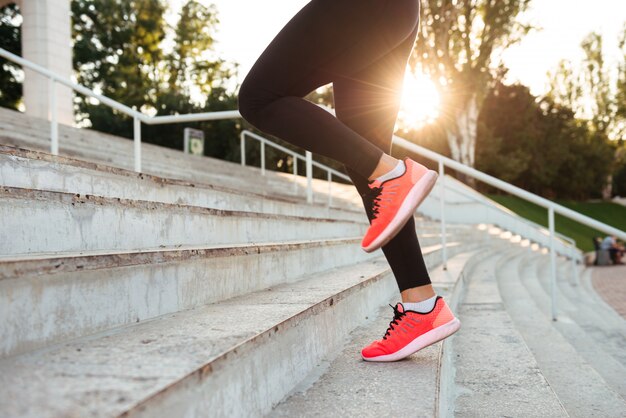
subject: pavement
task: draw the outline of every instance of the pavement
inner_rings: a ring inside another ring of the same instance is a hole
[[[592,274],[592,283],[597,293],[618,313],[626,320],[626,265],[611,265],[609,266],[593,267]]]

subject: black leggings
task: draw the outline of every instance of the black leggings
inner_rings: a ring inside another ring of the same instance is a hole
[[[285,26],[260,56],[241,85],[239,96],[239,110],[244,119],[260,130],[315,153],[341,161],[361,196],[368,190],[368,180],[384,152],[391,153],[391,142],[400,102],[400,93],[408,57],[414,45],[419,23],[419,0],[311,0]],[[431,283],[416,235],[415,219],[411,218],[400,232],[382,249],[390,265],[401,291]],[[336,117],[303,98],[312,91],[332,82]]]

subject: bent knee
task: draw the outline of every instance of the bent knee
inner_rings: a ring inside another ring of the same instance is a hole
[[[238,109],[242,117],[253,125],[257,127],[261,111],[267,102],[256,85],[246,77],[240,88],[238,96]]]

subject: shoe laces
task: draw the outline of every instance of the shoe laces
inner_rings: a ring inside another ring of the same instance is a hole
[[[372,188],[364,194],[364,198],[368,203],[365,207],[368,217],[372,220],[376,219],[379,212],[380,205],[381,201],[382,186],[380,187],[374,187]]]
[[[394,316],[393,320],[389,323],[389,326],[384,336],[383,335],[383,340],[386,340],[389,335],[390,337],[391,331],[395,330],[394,325],[399,325],[399,320],[407,314],[404,312],[400,312],[397,307],[397,304],[395,307],[391,305],[389,305],[394,311]]]
[[[371,221],[376,219],[382,206],[382,202],[392,202],[391,195],[397,194],[397,190],[398,184],[393,184],[389,185],[386,185],[384,191],[382,185],[377,187],[371,187],[363,196],[366,202],[370,203],[365,205],[366,212]]]

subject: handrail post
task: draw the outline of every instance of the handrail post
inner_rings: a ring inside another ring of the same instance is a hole
[[[330,208],[332,204],[332,173],[329,169],[327,173],[328,185],[328,207]]]
[[[51,135],[51,155],[59,155],[58,127],[57,109],[56,90],[56,84],[54,78],[50,77],[49,80],[49,107]]]
[[[260,150],[261,166],[261,173],[264,177],[266,173],[265,170],[265,142],[264,140],[260,140],[261,146]]]
[[[555,242],[555,228],[554,213],[554,209],[551,205],[548,209],[549,226],[549,230],[550,236],[549,235],[550,253],[551,287],[552,320],[555,321],[557,320],[556,299],[556,265]]]
[[[305,152],[306,158],[306,165],[307,187],[307,203],[313,203],[312,177],[312,154],[309,150]]]
[[[142,168],[141,145],[141,121],[138,116],[134,116],[134,166],[135,172],[141,172]]]
[[[445,174],[443,160],[438,161],[439,172],[440,190],[439,194],[440,202],[440,219],[441,229],[442,251],[442,265],[444,270],[447,270],[447,253],[446,232],[445,209]]]
[[[298,177],[298,158],[296,154],[294,154],[293,157],[293,168],[294,190],[294,194],[297,194],[298,190],[297,175]]]
[[[240,134],[240,141],[241,161],[241,165],[244,166],[246,165],[245,150],[245,133],[243,130]]]

